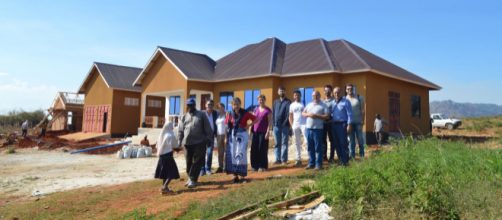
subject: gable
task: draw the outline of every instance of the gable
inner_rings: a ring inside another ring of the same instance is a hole
[[[178,90],[186,90],[187,86],[187,81],[179,70],[163,56],[158,56],[153,62],[148,70],[148,71],[143,72],[144,75],[141,81],[144,94],[145,93],[151,93]]]
[[[109,88],[101,76],[96,69],[92,69],[90,77],[85,86],[85,96],[84,105],[112,104],[113,90]]]

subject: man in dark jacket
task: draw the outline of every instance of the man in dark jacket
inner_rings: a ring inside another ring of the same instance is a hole
[[[206,146],[209,141],[213,140],[214,136],[213,130],[211,128],[210,123],[205,113],[195,109],[195,100],[191,98],[186,101],[187,112],[181,117],[178,129],[178,134],[179,146],[184,146],[186,159],[186,169],[189,179],[187,183],[187,187],[192,188],[197,186],[197,182],[201,169],[204,165]]]
[[[202,169],[200,175],[210,175],[212,174],[211,169],[212,160],[214,145],[214,137],[215,139],[217,135],[216,122],[217,117],[218,119],[218,114],[214,109],[214,101],[209,99],[206,103],[206,110],[202,111],[206,114],[206,118],[207,117],[214,135],[212,139],[207,144],[205,165]]]
[[[275,143],[274,150],[276,159],[274,164],[287,164],[288,156],[288,141],[290,128],[289,119],[289,109],[291,102],[285,95],[285,88],[281,85],[278,90],[279,99],[276,99],[273,104],[273,112],[272,116],[273,126],[273,132]]]

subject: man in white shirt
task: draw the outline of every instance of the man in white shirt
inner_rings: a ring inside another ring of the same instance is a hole
[[[356,154],[355,145],[356,147],[356,139],[359,146],[359,155],[361,159],[364,158],[364,139],[363,135],[362,128],[364,124],[365,113],[364,108],[364,101],[362,97],[355,93],[355,87],[351,84],[346,84],[346,92],[347,94],[346,99],[351,102],[352,112],[352,122],[351,120],[352,131],[349,133],[350,159],[354,159]]]
[[[318,91],[314,91],[312,95],[313,101],[306,106],[302,114],[306,119],[306,128],[308,148],[309,160],[308,165],[305,169],[314,169],[319,170],[322,168],[323,152],[323,148],[324,146],[322,142],[323,136],[324,121],[329,118],[329,112],[327,107],[320,99],[320,94]]]
[[[25,137],[26,137],[28,128],[28,120],[26,120],[22,123],[21,127],[22,131],[22,136]]]
[[[290,104],[289,115],[289,121],[292,126],[293,134],[295,139],[295,143],[297,152],[296,162],[295,166],[299,167],[302,165],[301,161],[302,139],[303,139],[305,144],[306,142],[305,124],[306,118],[302,114],[304,107],[303,103],[301,101],[301,94],[298,90],[294,90],[294,97],[293,95],[294,101]]]

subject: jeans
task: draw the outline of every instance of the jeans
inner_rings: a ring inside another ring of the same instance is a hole
[[[209,141],[206,146],[206,156],[205,165],[204,169],[201,170],[204,172],[211,172],[212,161],[214,145],[214,139],[213,141]]]
[[[322,141],[323,133],[323,129],[308,129],[307,127],[306,131],[307,135],[307,141],[308,147],[307,149],[309,157],[308,166],[311,167],[315,167],[313,166],[320,168],[322,167],[323,153],[323,145]]]
[[[325,123],[324,126],[322,139],[323,149],[323,153],[324,158],[328,158],[327,150],[328,150],[327,142],[327,138],[329,138],[330,145],[330,149],[329,160],[334,159],[335,146],[333,134],[333,128],[332,122],[328,122],[330,123]]]
[[[261,168],[268,169],[268,145],[269,141],[265,139],[266,132],[256,132],[252,134],[252,141],[251,148],[250,152],[251,166],[253,169],[257,169]]]
[[[288,158],[288,146],[289,130],[290,128],[286,126],[274,126],[273,129],[274,141],[275,139],[274,151],[276,159],[276,162],[287,162]]]
[[[335,147],[339,160],[343,166],[348,164],[348,153],[347,132],[347,123],[345,122],[333,122],[332,125],[332,132],[334,140]]]
[[[303,143],[307,143],[306,133],[305,129],[305,125],[299,125],[301,126],[296,126],[292,128],[293,130],[293,134],[295,139],[295,143],[297,152],[296,159],[297,161],[301,161],[302,142],[303,139]]]
[[[355,158],[355,154],[356,138],[359,146],[359,155],[362,159],[364,156],[364,141],[362,129],[362,124],[360,123],[351,123],[352,129],[352,130],[349,135],[350,151],[350,156],[351,158]]]

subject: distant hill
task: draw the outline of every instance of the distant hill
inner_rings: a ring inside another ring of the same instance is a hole
[[[494,104],[465,103],[458,103],[451,100],[444,101],[434,101],[430,103],[430,113],[443,113],[447,115],[447,116],[463,118],[468,117],[472,117],[493,116],[502,115],[502,106]]]

